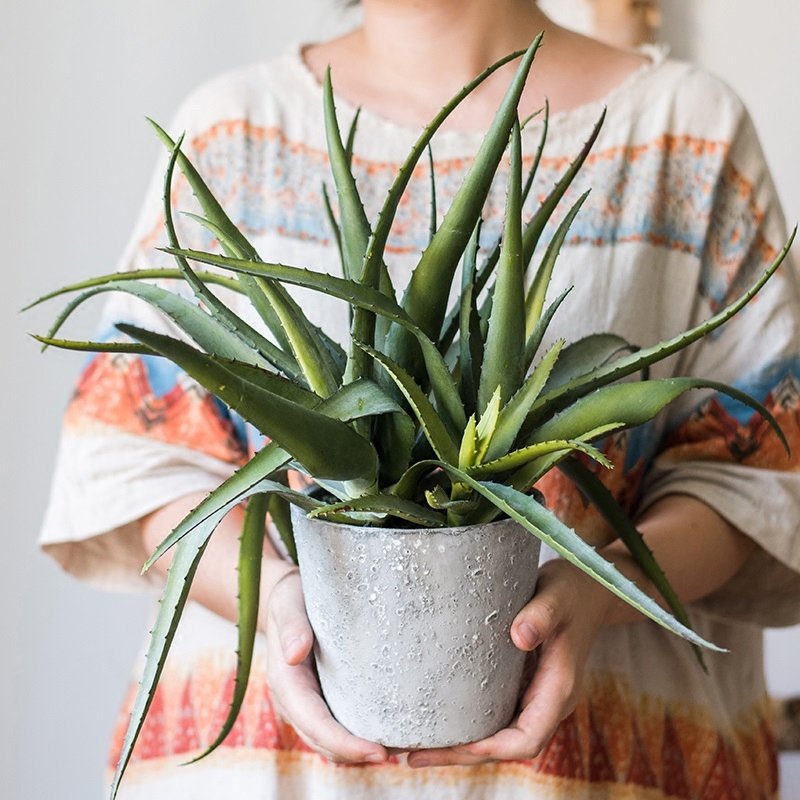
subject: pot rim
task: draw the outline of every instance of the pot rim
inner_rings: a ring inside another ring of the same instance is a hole
[[[424,527],[420,526],[397,528],[392,527],[369,525],[355,525],[310,517],[302,508],[293,505],[291,511],[293,517],[297,517],[313,525],[323,525],[338,529],[357,531],[365,535],[381,533],[397,536],[417,536],[421,534],[430,535],[442,534],[451,536],[474,531],[479,528],[493,528],[500,525],[512,523],[524,530],[523,526],[514,519],[509,517],[463,526]],[[530,533],[531,538],[537,538]]]
[[[507,516],[487,522],[475,523],[464,526],[425,527],[417,526],[398,528],[370,525],[355,525],[347,523],[341,523],[328,520],[310,517],[302,508],[292,503],[289,508],[291,516],[301,518],[312,524],[324,524],[347,530],[351,529],[363,531],[390,533],[397,536],[415,534],[422,532],[429,534],[442,533],[446,532],[450,535],[473,530],[478,527],[488,527],[503,523],[513,522],[521,527],[525,527],[511,517]],[[532,486],[528,491],[540,505],[545,505],[545,498],[542,492]],[[322,487],[316,485],[307,488],[303,493],[311,496]],[[535,539],[539,538],[531,534]]]

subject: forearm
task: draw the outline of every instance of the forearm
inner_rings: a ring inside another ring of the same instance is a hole
[[[706,504],[690,496],[677,494],[664,497],[652,506],[637,521],[637,526],[680,599],[685,603],[691,603],[710,594],[722,586],[739,571],[755,548],[755,543]],[[620,570],[656,599],[660,601],[661,597],[639,568],[621,541],[616,541],[601,550],[601,554],[615,563]],[[627,604],[611,597],[605,624],[612,625],[642,620],[641,615]]]
[[[222,521],[211,537],[199,565],[191,587],[190,598],[222,617],[235,622],[238,617],[238,573],[239,543],[244,515],[242,507],[236,506]],[[142,521],[142,538],[147,552],[151,553],[178,523],[204,498],[205,494],[196,494],[183,497],[146,516]],[[261,582],[262,607],[265,599],[279,579],[294,567],[278,555],[268,537],[265,537]],[[166,579],[167,571],[172,559],[172,550],[168,552],[152,566],[152,570]]]

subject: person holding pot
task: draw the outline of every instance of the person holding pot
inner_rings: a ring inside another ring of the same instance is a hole
[[[234,673],[237,556],[243,511],[233,510],[212,538],[194,581],[191,598],[119,796],[126,800],[229,795],[238,798],[511,798],[584,796],[601,783],[606,797],[771,797],[777,789],[776,756],[763,677],[761,628],[800,622],[800,549],[792,543],[800,507],[798,408],[800,404],[800,312],[796,264],[787,264],[754,303],[713,338],[693,347],[671,370],[737,384],[765,403],[782,424],[795,454],[788,460],[757,419],[745,418],[717,397],[687,396],[659,425],[609,438],[610,487],[632,513],[703,637],[729,648],[731,654],[705,654],[705,673],[686,644],[646,621],[561,559],[543,564],[537,593],[511,626],[512,642],[537,658],[512,725],[485,740],[445,750],[397,753],[349,734],[331,715],[319,691],[298,572],[271,544],[264,552],[261,636],[244,708],[225,745],[204,761],[181,767],[213,739],[227,710]],[[361,108],[353,165],[371,219],[418,130],[458,88],[504,54],[526,46],[543,29],[546,37],[520,103],[523,118],[550,101],[550,130],[532,204],[576,154],[605,106],[609,117],[573,190],[593,189],[560,259],[557,282],[575,287],[567,315],[552,323],[567,340],[605,329],[643,346],[699,322],[747,286],[786,238],[784,220],[751,120],[737,97],[720,81],[649,46],[633,52],[615,49],[555,26],[531,0],[363,0],[363,24],[338,39],[295,47],[279,58],[222,75],[199,88],[184,102],[170,130],[187,132],[184,148],[233,218],[270,259],[340,272],[319,186],[330,179],[325,153],[321,80],[330,63],[343,125]],[[80,578],[105,586],[146,588],[162,579],[169,554],[143,579],[140,565],[185,513],[261,444],[254,432],[174,368],[149,357],[99,355],[84,370],[67,413],[55,481],[41,540],[44,549]],[[433,141],[440,208],[447,207],[510,79],[510,66],[488,80],[454,113]],[[550,507],[642,586],[647,583],[606,525],[557,472],[539,485]],[[387,252],[399,288],[428,236],[428,177],[415,174]],[[160,165],[120,269],[170,264],[155,248],[163,242]],[[102,332],[111,337],[116,321],[162,330],[166,322],[129,299],[114,296],[106,307]],[[346,325],[346,310],[335,299],[297,292],[310,316],[333,334]],[[502,214],[505,187],[496,186],[485,213],[487,246]],[[524,127],[523,151],[530,160],[541,135],[541,116]],[[178,220],[183,245],[203,250],[202,229]],[[176,180],[175,207],[193,208],[186,181]],[[127,719],[126,706],[111,751],[114,765]]]

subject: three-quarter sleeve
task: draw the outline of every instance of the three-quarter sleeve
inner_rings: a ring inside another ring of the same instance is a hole
[[[209,491],[226,478],[247,456],[247,433],[241,420],[174,365],[158,357],[101,353],[90,358],[83,369],[65,414],[50,496],[38,542],[69,573],[104,588],[146,588],[149,582],[138,573],[148,554],[144,552],[139,522],[143,516],[186,494]],[[121,271],[176,266],[170,257],[155,250],[165,242],[162,194],[167,155],[160,157],[137,223],[117,268]],[[187,130],[184,149],[218,195],[228,194],[234,159],[227,164],[206,163],[203,145],[210,133],[198,128],[197,116],[204,99],[196,94],[185,101],[168,130],[175,136]],[[177,327],[145,302],[118,292],[107,296],[96,337],[103,341],[123,339],[115,324],[124,322],[181,337]],[[213,245],[211,238],[199,225],[178,214],[175,220],[181,244],[202,250]],[[199,211],[185,179],[176,170],[171,195],[175,209]],[[170,280],[162,285],[191,297],[185,285]],[[222,293],[223,298],[232,301],[232,293]]]
[[[706,612],[768,627],[800,623],[800,277],[794,252],[756,298],[739,315],[686,352],[678,362],[677,373],[725,382],[757,398],[776,418],[792,451],[787,453],[776,434],[757,413],[721,393],[691,391],[669,410],[662,446],[645,482],[641,509],[672,493],[698,497],[759,545],[740,572],[722,588],[696,604]],[[700,288],[693,324],[697,324],[740,295],[775,257],[787,239],[783,215],[753,124],[742,107],[738,126],[713,190],[713,201],[702,257]]]

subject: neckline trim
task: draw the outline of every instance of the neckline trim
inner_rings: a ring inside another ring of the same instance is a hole
[[[597,119],[604,107],[611,108],[622,98],[630,94],[641,82],[659,69],[669,57],[669,47],[665,44],[644,44],[634,50],[649,59],[602,97],[550,115],[549,126],[569,127],[573,125],[584,125],[588,119]],[[295,41],[288,46],[284,57],[299,77],[304,90],[322,109],[323,86],[304,59],[303,50],[315,43]],[[400,123],[366,107],[361,107],[360,124],[368,123],[371,127],[388,133],[417,137],[423,128]],[[485,136],[486,130],[475,130],[446,129],[437,131],[436,138],[451,143],[480,141]],[[334,91],[337,110],[351,118],[355,113],[358,107]],[[539,126],[533,123],[526,127],[526,132]]]

